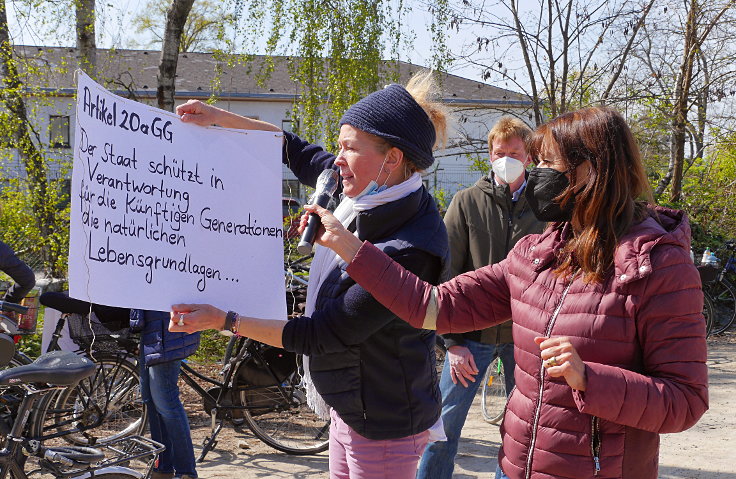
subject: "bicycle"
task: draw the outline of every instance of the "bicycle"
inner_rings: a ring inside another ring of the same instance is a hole
[[[43,431],[44,440],[59,437],[73,444],[85,446],[109,443],[127,436],[142,434],[147,422],[147,408],[141,397],[137,350],[137,342],[128,332],[129,310],[125,308],[115,308],[96,305],[71,298],[61,293],[44,293],[41,297],[41,303],[62,313],[48,347],[48,351],[60,351],[59,342],[65,325],[69,326],[69,335],[79,348],[75,353],[91,357],[97,366],[95,373],[81,381],[73,388],[68,388],[46,398],[42,406],[46,411],[46,419]]]
[[[243,337],[232,337],[227,348],[235,354],[225,358],[221,372],[222,380],[213,379],[197,371],[183,361],[180,376],[203,400],[203,409],[211,418],[211,434],[204,439],[202,451],[196,462],[202,462],[209,451],[217,446],[217,437],[226,421],[235,422],[241,417],[256,437],[274,449],[293,455],[306,455],[320,453],[328,448],[329,420],[320,419],[306,404],[306,394],[302,381],[301,356]],[[206,382],[212,386],[208,390],[202,387],[197,380]]]
[[[703,283],[703,291],[708,294],[712,302],[713,310],[713,324],[711,334],[721,334],[730,328],[736,320],[736,289],[727,278],[727,274],[736,273],[736,241],[731,240],[724,243],[724,248],[728,253],[729,256],[724,265],[720,270],[715,265],[702,265],[701,268],[715,268],[717,272],[714,279]]]
[[[112,441],[97,449],[79,446],[46,447],[41,440],[41,424],[44,418],[39,415],[36,406],[60,389],[72,388],[76,384],[95,373],[96,365],[88,359],[70,352],[56,351],[41,355],[35,362],[0,371],[0,386],[23,389],[22,398],[10,417],[4,417],[11,427],[3,439],[3,446],[0,452],[0,477],[12,479],[26,479],[30,476],[49,475],[58,478],[138,479],[149,476],[155,461],[163,447],[155,442],[136,435]],[[0,364],[3,368],[10,362],[15,351],[14,341],[3,333],[0,337]],[[141,460],[146,466],[145,475],[127,467],[134,460]],[[6,310],[3,304],[0,309]]]
[[[489,423],[496,425],[502,420],[505,410],[507,396],[506,392],[504,367],[502,362],[498,356],[491,363],[486,370],[483,377],[481,397],[481,412],[484,420]]]
[[[713,301],[708,292],[704,288],[703,293],[704,300],[703,313],[706,323],[706,338],[711,335],[714,327],[715,313],[715,307]],[[703,285],[716,279],[718,274],[718,269],[706,264],[705,266],[698,266],[697,268]]]

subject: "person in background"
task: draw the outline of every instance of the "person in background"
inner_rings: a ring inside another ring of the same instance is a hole
[[[140,385],[142,398],[148,409],[148,420],[152,439],[163,444],[166,448],[158,457],[151,479],[192,479],[197,477],[193,447],[187,414],[180,400],[178,382],[181,360],[193,354],[199,346],[200,333],[191,334],[171,332],[168,330],[169,320],[169,312],[137,310],[133,309],[130,314],[130,325],[131,331],[141,332],[140,355]]]
[[[308,404],[323,418],[330,417],[329,446],[330,477],[334,479],[414,479],[418,461],[432,433],[442,434],[433,331],[413,329],[376,301],[344,273],[344,265],[331,249],[317,247],[310,271],[305,315],[288,321],[249,318],[208,305],[179,304],[172,307],[171,331],[193,331],[205,329],[226,329],[305,356],[305,378]],[[426,281],[436,285],[446,276],[449,252],[446,231],[434,201],[422,183],[420,172],[433,165],[435,144],[446,135],[446,115],[444,107],[434,99],[436,93],[432,75],[416,74],[405,87],[395,83],[371,94],[351,106],[342,116],[338,143],[341,151],[335,156],[286,132],[282,159],[302,182],[314,188],[317,178],[326,168],[340,171],[343,197],[334,214],[360,238],[372,241]],[[273,126],[251,120],[193,101],[176,108],[184,121],[238,128],[279,130]]]
[[[5,293],[3,300],[6,301],[19,304],[26,295],[35,286],[36,280],[33,271],[21,260],[16,255],[12,248],[4,242],[0,241],[0,270],[12,278],[14,282]]]
[[[514,245],[526,235],[543,231],[545,223],[538,220],[528,205],[523,193],[526,186],[526,167],[532,162],[525,146],[533,131],[519,119],[506,116],[501,118],[488,133],[488,144],[492,171],[473,186],[455,194],[444,218],[450,244],[452,277],[503,260]],[[429,443],[421,460],[417,475],[418,479],[451,479],[454,468],[454,463],[463,426],[480,384],[475,375],[484,372],[497,357],[503,362],[507,395],[513,390],[515,368],[511,321],[479,331],[442,335],[448,350],[440,381],[442,400],[442,417],[447,440]]]
[[[323,229],[316,241],[335,250],[348,265],[345,272],[394,313],[414,326],[452,333],[476,330],[513,319],[517,385],[509,398],[501,427],[502,447],[499,453],[502,476],[517,479],[569,479],[586,478],[657,479],[660,434],[682,431],[694,425],[708,408],[708,376],[703,299],[699,274],[689,257],[690,227],[684,212],[656,206],[638,199],[652,196],[636,142],[622,115],[607,107],[591,107],[561,115],[536,129],[528,149],[538,166],[529,173],[525,195],[538,220],[552,222],[541,235],[529,235],[518,242],[504,261],[463,274],[437,287],[422,281],[368,242],[351,235],[327,210],[311,205],[306,210],[321,215]]]
[[[23,299],[33,288],[36,282],[35,275],[31,269],[21,260],[16,255],[12,248],[5,243],[0,241],[0,270],[12,278],[14,282],[5,293],[2,299],[8,302],[20,304]],[[15,322],[17,322],[17,317],[15,312],[4,312],[3,314]],[[7,326],[0,326],[3,329],[9,328],[9,332],[15,328],[12,324]],[[16,325],[22,328],[24,324]]]

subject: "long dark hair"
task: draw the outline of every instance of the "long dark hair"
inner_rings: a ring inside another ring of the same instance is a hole
[[[641,160],[639,149],[630,129],[621,115],[615,110],[604,107],[590,107],[562,115],[540,126],[534,133],[530,142],[529,150],[534,158],[554,144],[569,175],[570,185],[557,199],[563,206],[574,199],[575,203],[571,222],[579,228],[559,253],[559,265],[555,272],[562,275],[572,274],[578,268],[582,270],[586,282],[602,282],[612,266],[615,249],[621,237],[633,223],[640,221],[647,215],[646,203],[636,202],[640,197],[652,202],[651,192]],[[577,185],[576,167],[586,161],[590,162],[590,174],[582,189],[576,192],[571,185]]]

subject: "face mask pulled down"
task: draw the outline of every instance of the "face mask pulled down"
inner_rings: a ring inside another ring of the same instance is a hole
[[[575,202],[574,198],[567,203],[564,210],[555,199],[562,194],[569,185],[569,181],[565,173],[549,168],[535,168],[531,170],[527,179],[527,185],[524,192],[526,199],[535,216],[541,221],[550,222],[561,222],[570,221]]]
[[[392,172],[390,172],[383,184],[384,185],[379,186],[377,182],[384,167],[388,157],[388,155],[386,155],[380,168],[377,176],[375,180],[371,180],[367,186],[357,195],[353,199],[357,199],[363,196],[370,195],[374,195],[386,190],[388,188],[387,184]]]
[[[524,164],[520,161],[511,157],[506,156],[492,161],[491,165],[494,173],[497,178],[502,180],[508,184],[512,183],[520,177],[525,172]]]

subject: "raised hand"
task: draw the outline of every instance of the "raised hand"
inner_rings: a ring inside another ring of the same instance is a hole
[[[180,116],[182,121],[188,123],[193,123],[202,126],[208,126],[217,123],[217,119],[223,111],[211,105],[209,105],[199,100],[190,100],[183,104],[176,107],[176,114]]]

